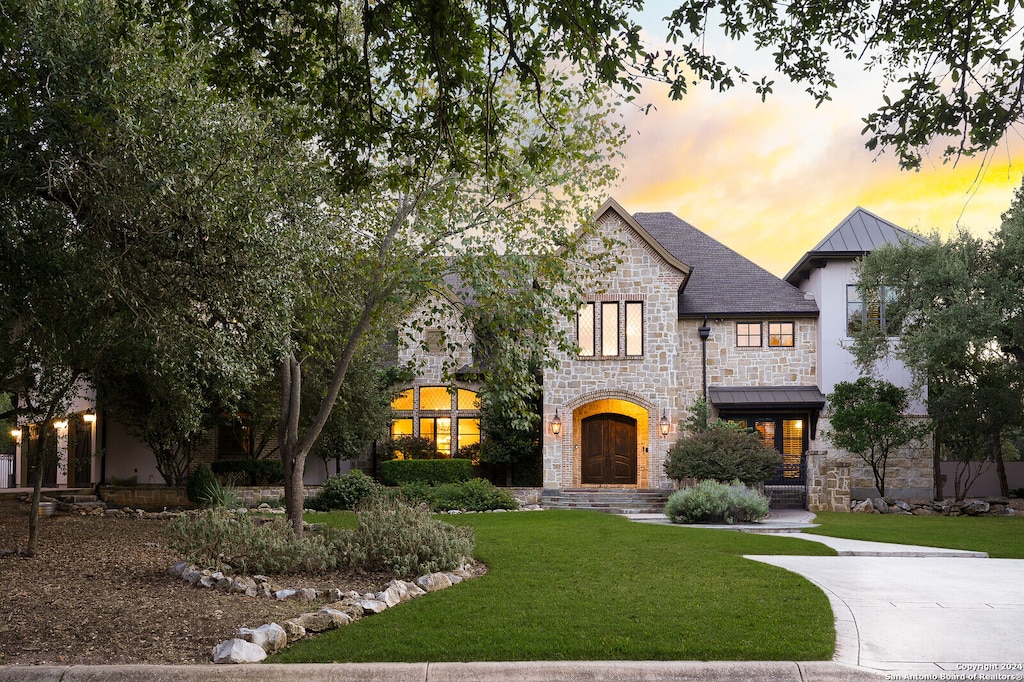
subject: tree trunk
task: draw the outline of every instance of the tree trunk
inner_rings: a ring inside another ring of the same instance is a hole
[[[35,478],[33,482],[33,490],[29,512],[29,530],[28,543],[24,553],[25,557],[35,557],[38,544],[39,518],[39,509],[43,479],[45,474],[45,459],[48,445],[45,425],[50,422],[45,422],[43,427],[39,428],[39,438],[37,442]]]
[[[944,500],[943,481],[941,470],[940,430],[937,427],[933,435],[933,476],[934,500],[940,501]]]
[[[997,436],[993,445],[993,450],[996,462],[997,474],[1000,487],[1000,496],[1004,498],[1009,498],[1009,489],[1002,449],[1002,441],[1001,436]]]

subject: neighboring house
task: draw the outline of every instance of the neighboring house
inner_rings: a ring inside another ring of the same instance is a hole
[[[861,300],[854,268],[856,260],[882,245],[903,243],[926,244],[924,239],[858,207],[847,216],[795,265],[785,277],[786,281],[813,295],[820,307],[817,342],[819,350],[819,387],[825,395],[831,393],[838,382],[853,381],[862,376],[849,349],[852,343],[851,335],[868,326],[887,330],[886,303],[894,293],[883,290],[867,301]],[[901,452],[889,465],[891,486],[887,484],[887,494],[902,499],[932,499],[934,479],[931,442],[922,447]],[[827,436],[815,449],[828,452],[828,459],[834,461],[847,460],[851,465],[850,493],[855,500],[877,495],[870,469],[855,456],[835,451],[827,441],[828,422],[827,415],[822,420],[822,430]],[[876,367],[876,377],[905,388],[912,388],[913,379],[908,368],[899,360],[892,358]],[[910,415],[926,418],[925,393],[912,394]]]
[[[454,456],[460,448],[479,443],[480,439],[479,404],[477,394],[480,386],[470,350],[471,334],[463,318],[463,301],[447,285],[431,294],[408,318],[417,324],[408,326],[405,339],[398,352],[398,364],[413,363],[416,367],[416,377],[391,404],[395,414],[391,429],[393,440],[409,435],[433,440],[437,449],[444,457]],[[444,380],[445,376],[454,376],[455,392],[449,393],[450,381]],[[449,345],[456,350],[454,356],[449,350]]]

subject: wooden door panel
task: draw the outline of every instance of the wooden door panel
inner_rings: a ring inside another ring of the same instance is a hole
[[[581,464],[582,484],[594,484],[632,485],[636,483],[637,453],[636,420],[622,415],[610,414],[601,414],[584,419],[582,425],[581,443],[582,447]]]

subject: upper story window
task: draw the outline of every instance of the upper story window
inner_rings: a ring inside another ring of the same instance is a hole
[[[761,347],[762,343],[762,326],[760,322],[755,323],[737,323],[736,332],[736,343],[737,347]]]
[[[768,322],[768,329],[769,347],[793,347],[795,341],[794,322]]]
[[[580,356],[590,357],[594,355],[595,351],[594,341],[595,323],[595,305],[592,303],[585,303],[580,309],[577,318],[577,343],[580,349]]]
[[[619,354],[618,314],[619,304],[616,302],[603,302],[601,305],[601,355],[605,357],[616,356]]]
[[[577,315],[577,342],[580,357],[594,357],[615,358],[623,355],[636,357],[644,355],[644,304],[640,301],[603,301],[598,303],[588,302],[581,307]]]
[[[626,356],[639,356],[643,354],[643,302],[626,302],[625,307]]]
[[[870,295],[867,301],[862,300],[861,295],[856,285],[847,285],[847,335],[852,336],[866,329],[880,330],[884,333],[891,335],[887,330],[886,317],[886,306],[895,300],[895,290],[885,287],[881,287]]]

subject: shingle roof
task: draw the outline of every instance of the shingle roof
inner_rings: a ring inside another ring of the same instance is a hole
[[[665,250],[690,267],[691,271],[679,295],[679,317],[769,315],[817,317],[818,309],[815,301],[805,297],[804,292],[778,278],[744,257],[672,214],[667,213],[637,213],[633,217]]]
[[[830,259],[852,259],[862,256],[880,246],[887,244],[897,244],[907,242],[927,245],[927,240],[895,225],[858,206],[797,263],[786,276],[785,280],[793,284],[797,284],[804,279],[813,268]]]

